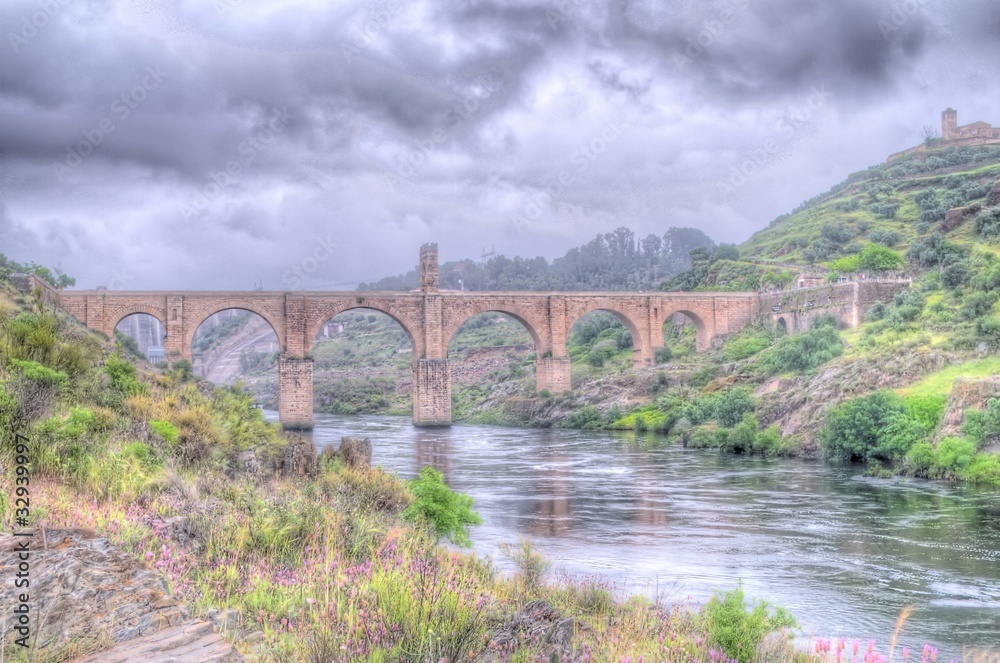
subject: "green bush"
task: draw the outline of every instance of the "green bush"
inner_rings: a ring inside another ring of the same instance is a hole
[[[415,499],[403,512],[404,519],[413,522],[424,522],[432,528],[437,537],[443,537],[459,545],[471,546],[468,530],[469,526],[482,524],[482,520],[472,509],[473,501],[471,497],[451,490],[444,481],[442,473],[427,465],[421,471],[418,477],[410,481],[410,487]]]
[[[576,411],[571,413],[560,422],[560,427],[568,428],[587,429],[594,429],[601,428],[603,424],[603,419],[600,411],[597,407],[588,405],[583,407]]]
[[[986,238],[992,239],[1000,235],[1000,208],[993,207],[985,210],[978,215],[975,220],[975,228],[977,233]]]
[[[861,252],[859,256],[859,269],[866,271],[893,271],[901,269],[905,263],[904,259],[898,254],[887,247],[876,244],[868,244]]]
[[[836,327],[836,321],[829,315],[819,317],[813,321],[813,325],[809,332],[784,338],[772,347],[762,359],[762,366],[770,373],[781,373],[785,372],[806,373],[843,354],[843,344]]]
[[[912,446],[905,456],[907,464],[912,473],[918,476],[930,476],[933,469],[936,463],[936,454],[933,445],[928,441],[919,441]]]
[[[972,461],[976,451],[976,445],[972,440],[956,437],[946,437],[939,442],[936,452],[936,466],[945,472],[956,474],[965,469]]]
[[[40,385],[48,387],[61,387],[67,383],[68,377],[66,373],[52,369],[35,361],[29,360],[14,360],[10,363],[25,378]]]
[[[748,358],[759,353],[771,345],[772,337],[768,331],[759,327],[750,327],[736,335],[727,341],[723,350],[725,359],[729,361],[736,361]]]
[[[668,347],[662,347],[656,349],[655,354],[655,364],[662,364],[670,362],[672,360],[673,356],[672,350]]]
[[[714,406],[712,410],[712,417],[722,426],[729,428],[733,427],[741,422],[746,414],[753,412],[756,406],[756,401],[747,388],[734,388],[717,395],[714,401]]]
[[[612,359],[618,350],[618,342],[608,339],[594,344],[587,356],[587,363],[595,368],[603,367],[607,360]]]
[[[124,397],[139,395],[145,393],[145,386],[137,380],[135,366],[117,355],[113,354],[106,359],[104,367],[105,373],[109,376],[112,387]]]
[[[710,640],[725,652],[727,659],[737,660],[741,663],[747,663],[754,659],[759,645],[765,636],[777,630],[796,627],[794,617],[778,606],[772,612],[766,602],[757,602],[751,605],[747,603],[741,586],[733,590],[716,593],[703,608],[702,613],[705,619]]]
[[[863,397],[853,399],[831,409],[828,415],[826,426],[821,432],[821,440],[827,456],[835,459],[866,462],[896,460],[903,458],[913,445],[926,434],[922,420],[908,415],[906,403],[898,395],[889,391],[878,391]]]
[[[150,429],[165,441],[171,447],[176,446],[179,438],[179,430],[175,425],[168,421],[164,420],[149,420]]]

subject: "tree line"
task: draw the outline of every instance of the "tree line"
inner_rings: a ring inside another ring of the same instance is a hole
[[[716,243],[700,229],[672,227],[662,235],[651,234],[639,239],[628,227],[620,227],[611,232],[600,234],[585,244],[573,248],[550,262],[543,257],[528,258],[497,255],[484,262],[466,260],[445,262],[440,267],[439,284],[442,289],[462,289],[476,291],[518,290],[523,291],[633,291],[656,290],[663,281],[692,267],[690,253],[698,248],[712,249]],[[359,285],[358,290],[379,291],[411,290],[419,287],[419,269],[415,268],[406,273]]]

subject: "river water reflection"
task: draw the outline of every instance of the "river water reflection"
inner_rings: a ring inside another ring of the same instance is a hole
[[[467,425],[443,429],[416,429],[404,417],[317,415],[312,438],[320,449],[347,435],[371,438],[374,463],[409,479],[427,464],[439,469],[453,488],[470,494],[485,523],[472,531],[475,549],[505,565],[496,545],[526,536],[560,569],[575,575],[599,575],[630,591],[667,593],[677,599],[706,600],[714,590],[732,588],[740,579],[750,597],[764,599],[792,611],[807,635],[870,638],[886,644],[900,609],[910,603],[917,609],[903,631],[902,643],[914,647],[935,643],[943,657],[960,658],[962,645],[1000,647],[1000,491],[915,480],[865,478],[859,470],[797,460],[745,458],[686,448],[656,438],[592,431],[514,429]]]

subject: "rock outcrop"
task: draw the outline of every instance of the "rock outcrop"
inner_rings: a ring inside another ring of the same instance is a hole
[[[941,424],[935,437],[935,442],[950,436],[961,436],[965,413],[967,409],[982,409],[988,400],[1000,394],[1000,375],[983,379],[968,379],[960,377],[955,379]]]
[[[343,437],[339,448],[334,450],[332,446],[325,447],[321,454],[321,458],[331,460],[338,460],[344,465],[353,469],[367,469],[371,468],[372,444],[368,438],[360,439],[349,437]]]
[[[299,435],[288,434],[288,443],[283,454],[281,464],[281,475],[288,477],[315,476],[318,465],[315,444]]]
[[[30,538],[0,534],[0,577],[11,579],[0,586],[0,602],[7,606],[17,606],[19,594],[26,590],[14,586],[20,541],[28,540],[30,573],[29,604],[32,616],[31,637],[37,639],[37,647],[52,652],[72,648],[104,649],[122,642],[121,651],[147,651],[150,655],[127,658],[105,658],[103,653],[85,658],[87,662],[126,660],[193,662],[198,661],[241,661],[232,647],[206,623],[189,620],[186,608],[169,594],[165,581],[103,538],[98,537],[88,529],[35,529]],[[12,623],[6,620],[4,638],[17,637]]]

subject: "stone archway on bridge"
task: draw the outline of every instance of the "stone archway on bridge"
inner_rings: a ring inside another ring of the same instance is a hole
[[[216,384],[232,384],[243,374],[245,354],[251,351],[259,352],[262,346],[265,353],[261,358],[262,362],[267,359],[267,352],[281,353],[283,346],[278,331],[269,319],[256,311],[239,306],[232,306],[223,308],[203,317],[190,336],[188,348],[195,373]],[[236,324],[233,332],[225,335],[217,345],[207,352],[197,349],[200,333],[212,333],[204,330],[206,325],[214,316],[229,312],[240,312],[246,315],[234,316],[229,319],[247,319],[241,324]],[[265,368],[274,368],[274,364],[259,364]]]
[[[464,326],[478,319],[483,319],[491,315],[496,316],[502,316],[515,322],[527,336],[525,340],[530,342],[534,356],[535,387],[538,391],[550,388],[547,371],[538,367],[543,365],[543,355],[545,351],[545,342],[542,336],[534,326],[520,314],[500,309],[490,309],[469,315],[456,324],[458,320],[457,315],[443,332],[444,350],[454,379],[461,379],[461,374],[455,377],[456,366],[462,368],[461,359],[456,359],[453,355],[452,344],[456,336]],[[482,346],[484,350],[490,346]],[[523,346],[520,351],[525,352]]]
[[[633,346],[633,366],[646,366],[651,364],[651,339],[648,332],[648,323],[643,324],[638,315],[627,310],[622,306],[598,300],[594,302],[588,302],[573,311],[567,311],[565,337],[568,341],[571,328],[586,315],[600,311],[610,313],[622,322],[631,335]]]
[[[666,333],[664,329],[668,324],[672,324],[678,314],[682,316],[694,326],[695,330],[695,352],[703,352],[711,348],[712,334],[702,314],[700,314],[691,307],[682,307],[667,310],[664,314],[662,322],[659,327],[659,331],[666,337]]]
[[[167,316],[165,308],[147,304],[132,304],[113,308],[107,313],[105,320],[105,328],[103,331],[110,339],[114,339],[114,332],[120,323],[130,316],[138,314],[143,314],[148,315],[156,319],[166,330],[166,322]]]
[[[249,301],[227,301],[223,300],[213,305],[203,305],[191,310],[185,309],[184,314],[185,341],[181,351],[185,358],[191,359],[192,349],[197,332],[207,320],[218,313],[229,310],[240,310],[255,314],[262,318],[269,324],[277,339],[279,347],[279,353],[284,353],[287,346],[285,318],[283,314],[278,314],[255,302]]]
[[[357,300],[331,302],[321,306],[315,311],[310,313],[305,329],[304,347],[306,355],[310,354],[323,327],[335,317],[343,313],[361,309],[377,311],[390,317],[403,329],[409,340],[415,361],[424,354],[422,327],[406,314],[371,298],[365,297],[360,304]]]

